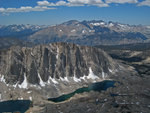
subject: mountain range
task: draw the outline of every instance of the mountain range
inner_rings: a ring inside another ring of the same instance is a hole
[[[0,25],[0,37],[5,37],[20,38],[22,39],[34,33],[47,27],[49,26],[43,25],[32,25],[28,24],[26,25],[20,24],[22,25],[18,25],[12,24],[14,25]]]
[[[127,44],[138,43],[149,42],[150,40],[150,26],[136,25],[123,24],[116,22],[111,22],[113,21],[106,22],[101,20],[83,21],[72,20],[56,25],[52,26],[48,26],[30,25],[16,25],[0,26],[0,37],[2,38],[6,38],[4,37],[23,39],[22,41],[27,41],[36,44],[45,44],[55,42],[69,42],[82,45],[88,45],[92,46],[99,45],[118,45]],[[9,44],[12,45],[14,44]]]
[[[101,21],[94,21],[96,20],[90,21],[84,21],[80,22],[75,20],[71,20],[71,21],[66,22],[59,25],[53,26],[51,26],[43,30],[41,30],[28,37],[28,41],[30,41],[39,44],[43,43],[60,42],[69,42],[78,44],[83,45],[116,45],[134,43],[144,42],[148,40],[149,40],[150,36],[149,34],[150,32],[150,28],[147,26],[143,26],[139,25],[139,26],[124,24],[117,23],[113,22],[107,22],[109,23],[99,20]]]

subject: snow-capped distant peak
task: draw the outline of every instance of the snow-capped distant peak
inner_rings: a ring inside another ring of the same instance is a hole
[[[99,22],[101,23],[91,23],[91,25],[96,26],[105,25],[105,23],[103,22]]]
[[[113,27],[115,25],[113,23],[109,23],[109,27]]]
[[[150,26],[145,26],[149,29],[150,29]]]
[[[35,31],[48,27],[47,26],[41,25],[42,26],[38,25],[31,25],[29,24],[25,25],[21,24],[23,25],[12,25],[4,26],[0,25],[0,29],[4,29],[2,28],[7,29],[18,32],[26,30],[30,30]]]
[[[86,34],[86,30],[82,30],[83,35],[85,32]]]

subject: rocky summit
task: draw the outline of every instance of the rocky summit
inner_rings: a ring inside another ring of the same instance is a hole
[[[123,67],[114,61],[101,49],[92,47],[75,45],[76,44],[62,43],[54,43],[46,45],[39,45],[31,48],[27,47],[23,47],[17,46],[12,47],[8,50],[0,50],[0,75],[1,87],[9,87],[14,93],[16,99],[21,95],[22,97],[29,98],[23,91],[27,91],[31,90],[32,92],[36,91],[35,95],[37,96],[37,92],[41,96],[45,98],[50,97],[55,97],[63,94],[64,93],[68,93],[76,89],[93,82],[109,79],[113,76],[118,72],[120,73]],[[8,98],[5,93],[4,98]],[[34,99],[34,94],[32,94]]]

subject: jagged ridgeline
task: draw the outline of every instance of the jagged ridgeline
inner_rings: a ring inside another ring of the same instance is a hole
[[[40,45],[30,48],[15,46],[7,50],[1,50],[0,53],[0,77],[3,82],[8,85],[15,85],[15,87],[24,88],[26,88],[33,85],[38,85],[42,87],[47,86],[53,84],[58,84],[61,82],[85,82],[89,81],[92,82],[98,80],[107,79],[112,75],[118,70],[119,70],[119,65],[112,60],[103,50],[97,48],[85,46],[81,46],[73,44],[65,43],[51,43],[53,44],[44,45]]]

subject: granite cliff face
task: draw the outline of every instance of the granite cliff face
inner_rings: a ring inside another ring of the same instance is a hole
[[[80,46],[72,44],[64,43],[52,43],[54,44],[36,46],[32,48],[22,48],[18,46],[11,47],[9,50],[5,51],[4,50],[0,52],[0,67],[1,81],[5,82],[7,84],[20,86],[18,87],[23,88],[27,88],[29,84],[36,85],[44,86],[52,83],[54,84],[58,84],[60,80],[65,82],[70,81],[79,82],[89,79],[87,80],[92,80],[109,78],[109,75],[112,75],[119,67],[105,52],[100,49],[95,48],[86,46]]]

